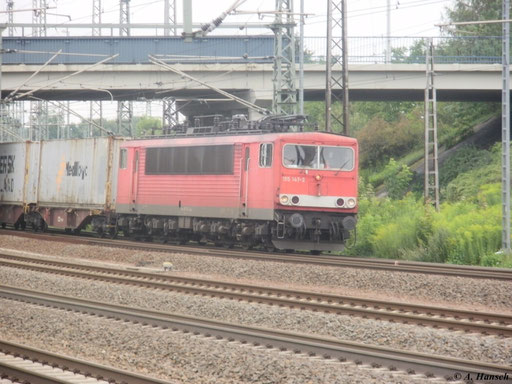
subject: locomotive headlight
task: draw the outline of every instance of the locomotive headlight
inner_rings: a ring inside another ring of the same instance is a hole
[[[298,196],[293,196],[291,200],[293,205],[294,203],[295,205],[299,203],[300,200]]]
[[[284,205],[288,204],[289,200],[288,196],[284,195],[283,194],[280,198],[280,203]]]
[[[336,205],[340,207],[344,207],[343,206],[345,203],[344,199],[342,198],[338,198],[336,201]]]
[[[322,179],[322,176],[318,174],[315,176],[315,178],[318,182],[319,181]]]
[[[352,198],[348,198],[346,203],[348,208],[354,208],[356,205],[356,199]]]

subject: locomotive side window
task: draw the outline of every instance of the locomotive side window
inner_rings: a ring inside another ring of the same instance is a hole
[[[326,146],[300,145],[296,144],[285,144],[283,151],[283,165],[288,168],[315,169],[329,170],[346,171],[351,171],[354,167],[354,152],[352,148],[348,147]]]
[[[220,145],[218,146],[198,146],[182,147],[148,148],[146,151],[146,167],[145,172],[149,175],[168,175],[205,174],[233,174],[233,145]]]
[[[271,167],[272,165],[273,153],[273,144],[271,143],[265,143],[260,145],[260,149],[259,166],[262,167]]]
[[[127,167],[127,149],[122,149],[120,150],[119,163],[119,168],[122,169],[126,169]]]

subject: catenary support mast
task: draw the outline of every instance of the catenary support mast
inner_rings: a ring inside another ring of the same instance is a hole
[[[510,179],[510,87],[510,22],[503,22],[502,30],[503,34],[502,39],[502,249],[507,253],[511,253],[510,208]],[[509,19],[510,5],[510,0],[503,0],[502,5],[502,17],[504,21]]]
[[[327,40],[326,63],[326,111],[325,113],[326,131],[332,131],[332,124],[334,122],[343,127],[343,133],[348,136],[350,132],[349,121],[349,103],[348,80],[348,67],[347,24],[346,20],[347,12],[346,5],[346,0],[328,0],[327,19]],[[343,105],[342,113],[336,111],[333,107],[334,101],[338,101]],[[340,91],[335,92],[334,88],[339,88],[344,96],[340,96]]]
[[[274,22],[270,27],[273,31],[275,36],[274,50],[273,90],[272,113],[280,115],[289,115],[297,113],[297,100],[295,54],[295,39],[294,30],[295,24],[293,12],[293,0],[276,0],[275,6],[276,14]]]
[[[118,103],[117,118],[118,130],[118,134],[132,136],[133,134],[132,122],[133,112],[133,102],[130,100],[119,100]],[[119,30],[120,36],[130,36],[130,0],[120,0],[120,23],[122,26]]]
[[[433,40],[429,38],[429,43],[426,49],[426,83],[424,105],[424,131],[425,135],[424,152],[424,198],[426,204],[431,203],[435,206],[436,211],[439,211],[439,181],[438,158],[437,121],[437,98],[434,80],[435,76],[434,67],[434,49]]]

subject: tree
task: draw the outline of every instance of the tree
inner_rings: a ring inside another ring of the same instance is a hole
[[[156,118],[148,116],[144,116],[139,119],[136,123],[136,137],[151,135],[152,136],[160,134],[162,127],[162,123],[161,119]]]
[[[456,0],[454,6],[446,8],[446,14],[448,21],[455,22],[493,20],[502,19],[502,0]],[[475,24],[473,25],[459,25],[447,30],[448,35],[457,36],[501,36],[501,24]]]
[[[501,39],[496,37],[502,36],[502,24],[483,24],[461,25],[454,26],[446,30],[446,34],[457,39],[449,39],[440,44],[436,47],[437,55],[445,56],[470,57],[486,57],[488,61],[499,61],[501,53]],[[502,18],[502,0],[457,0],[452,8],[446,8],[446,16],[449,22],[458,22],[496,20]]]

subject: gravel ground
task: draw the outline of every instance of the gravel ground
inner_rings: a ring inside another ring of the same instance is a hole
[[[360,367],[350,363],[342,364],[272,351],[196,336],[144,327],[95,317],[18,303],[0,299],[0,334],[9,341],[23,343],[54,352],[66,354],[108,365],[159,377],[173,383],[261,383],[303,383],[307,384],[326,383],[433,383],[433,380],[406,375],[394,374],[388,371]]]
[[[0,235],[0,248],[23,249],[24,251],[92,261],[105,261],[133,266],[161,268],[164,261],[171,261],[174,266],[174,273],[195,277],[215,279],[226,279],[248,283],[260,284],[264,281],[268,285],[311,290],[378,299],[440,305],[475,310],[492,310],[512,315],[512,282],[454,277],[348,268],[342,268],[262,261],[234,259],[155,252],[148,252],[96,246],[50,242],[4,235]]]
[[[29,289],[126,305],[208,318],[222,321],[322,335],[369,344],[380,345],[393,348],[489,362],[512,366],[512,338],[508,339],[437,329],[366,319],[285,308],[221,299],[212,298],[119,285],[4,267],[0,267],[0,280],[4,284]]]

